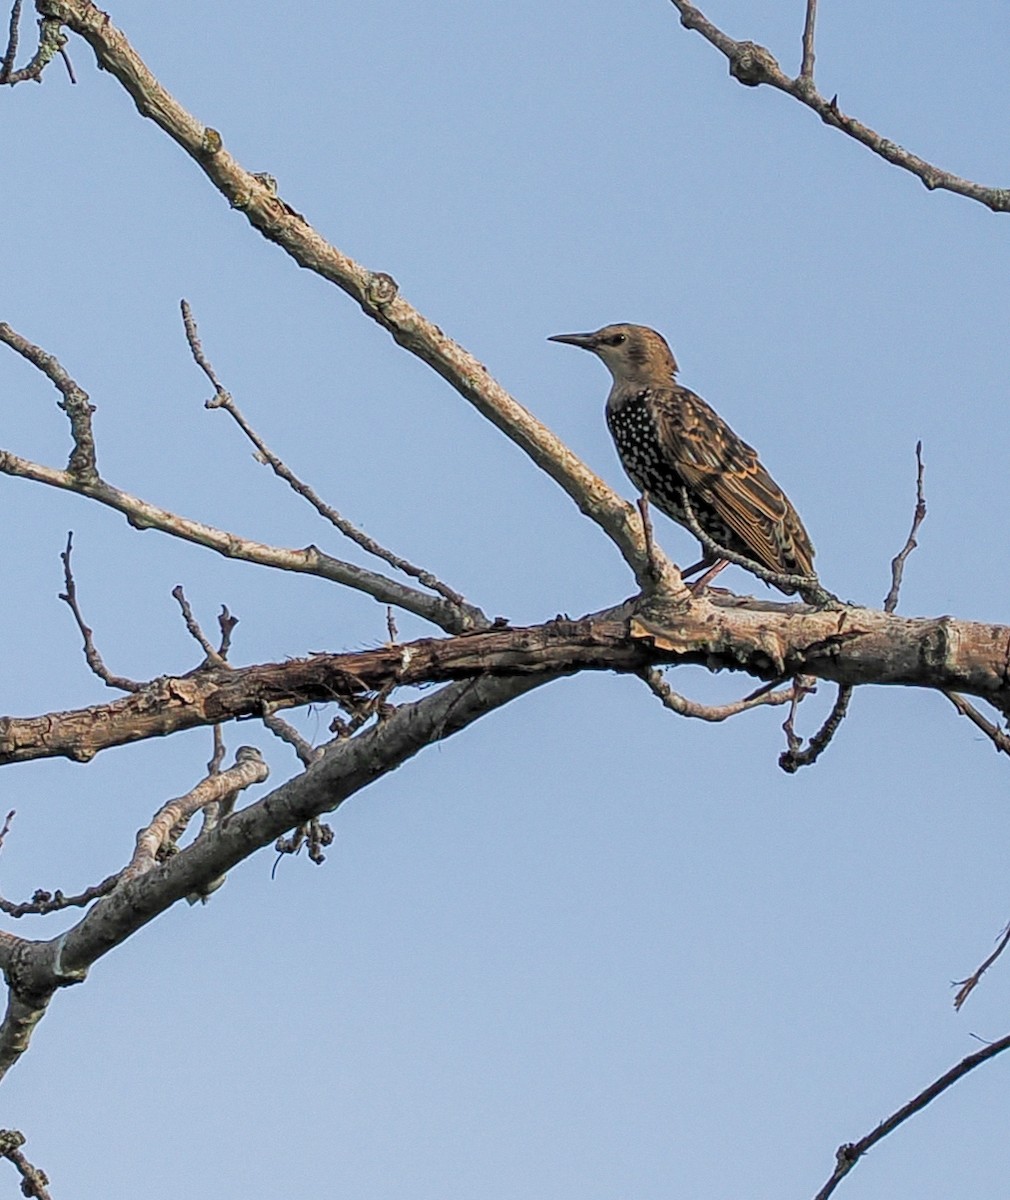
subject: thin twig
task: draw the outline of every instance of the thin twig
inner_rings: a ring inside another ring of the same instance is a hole
[[[307,767],[317,760],[323,752],[321,748],[314,747],[306,740],[298,732],[289,722],[275,715],[270,706],[265,705],[262,718],[263,725],[280,739],[292,747],[302,764]]]
[[[22,0],[14,0],[9,23],[9,34],[7,47],[0,66],[0,83],[6,83],[14,68],[19,39],[19,24],[22,8]]]
[[[1010,212],[1010,188],[987,187],[944,170],[908,151],[839,109],[837,94],[829,101],[814,85],[811,77],[802,73],[794,79],[786,74],[769,50],[751,41],[736,41],[716,26],[689,0],[671,0],[684,26],[699,33],[727,58],[731,75],[743,84],[754,87],[765,84],[792,96],[817,113],[826,124],[833,126],[862,144],[882,158],[918,177],[928,190],[943,189],[974,200],[997,212]]]
[[[221,635],[221,639],[217,653],[222,660],[226,660],[231,646],[231,636],[235,627],[239,622],[239,618],[233,615],[226,606],[222,605],[221,611],[217,618]]]
[[[179,605],[187,630],[205,652],[207,665],[222,666],[227,665],[221,653],[210,643],[196,619],[186,598],[182,585],[177,585],[171,592],[172,597],[176,600]]]
[[[787,749],[779,756],[779,765],[786,773],[795,773],[799,768],[813,764],[830,743],[846,715],[853,691],[853,685],[844,684],[839,686],[834,704],[828,716],[819,730],[810,739],[806,749],[801,749],[802,740],[796,736],[793,726],[795,706],[791,711],[784,728],[787,734]]]
[[[71,60],[64,44],[59,47],[59,52],[64,62],[68,74],[69,80],[72,85],[76,85],[77,81]]]
[[[813,82],[815,58],[815,51],[814,47],[817,0],[807,0],[805,21],[802,42],[802,53],[801,78]]]
[[[683,696],[672,689],[657,668],[647,668],[640,676],[653,693],[667,708],[681,716],[717,723],[749,710],[762,706],[778,706],[794,700],[796,689],[795,684],[775,692],[773,683],[765,685],[740,700],[721,705],[706,705]]]
[[[943,693],[960,713],[967,718],[989,738],[998,752],[1010,754],[1010,736],[989,720],[959,693],[943,688]]]
[[[165,803],[146,828],[138,831],[135,850],[130,862],[120,874],[120,882],[129,881],[147,872],[155,866],[164,848],[173,839],[179,836],[178,832],[196,812],[213,801],[222,801],[230,794],[264,781],[269,776],[269,770],[259,750],[253,747],[243,746],[236,751],[234,766],[216,774],[209,775],[187,794]]]
[[[841,1145],[836,1153],[836,1166],[829,1179],[813,1200],[826,1200],[859,1159],[870,1149],[910,1117],[921,1110],[970,1071],[1010,1047],[1010,1035],[1006,1035],[964,1059],[954,1067],[936,1080],[905,1105],[878,1125],[872,1132],[856,1142]]]
[[[87,394],[70,376],[56,358],[15,331],[7,324],[0,321],[0,339],[42,372],[63,396],[57,405],[66,413],[70,423],[74,446],[67,467],[68,473],[83,482],[92,482],[98,478],[95,444],[91,418],[94,411]]]
[[[0,73],[0,84],[13,85],[27,81],[38,81],[47,65],[57,53],[62,52],[67,40],[66,36],[62,31],[60,19],[45,16],[39,21],[40,34],[38,47],[31,61],[23,68],[15,70],[13,64],[17,45],[15,12],[20,13],[21,5],[20,0],[15,0],[15,11],[12,11],[11,29],[15,31],[13,41],[13,50],[9,42]]]
[[[51,1194],[48,1189],[49,1179],[44,1171],[32,1165],[21,1152],[21,1148],[25,1143],[26,1139],[20,1131],[11,1129],[0,1130],[0,1157],[7,1158],[15,1167],[22,1176],[21,1191],[24,1196],[38,1200],[51,1200]]]
[[[11,809],[7,814],[2,829],[0,829],[0,849],[1,849],[10,830],[13,818],[16,814],[16,810]]]
[[[224,408],[255,447],[260,461],[265,463],[298,494],[308,501],[320,516],[327,520],[342,534],[361,548],[417,581],[457,606],[467,605],[465,598],[431,573],[411,563],[381,545],[324,502],[312,487],[297,477],[290,469],[267,445],[260,435],[253,429],[237,406],[233,398],[220,382],[202,347],[190,306],[184,299],[181,304],[186,335],[194,358],[215,388],[215,397],[206,402],[206,408]]]
[[[58,888],[53,894],[41,889],[36,890],[29,902],[13,903],[0,896],[0,911],[13,918],[20,918],[27,915],[45,915],[72,907],[85,907],[94,900],[110,893],[119,881],[119,872],[109,876],[100,883],[87,888],[80,894],[67,896]]]
[[[916,503],[911,528],[905,544],[897,556],[891,562],[892,581],[890,589],[882,607],[885,612],[893,613],[897,607],[905,563],[910,554],[917,548],[916,536],[927,514],[924,490],[924,465],[922,457],[922,440],[917,442],[915,451],[917,467],[916,494]]]
[[[995,949],[967,979],[955,981],[954,985],[959,987],[954,1000],[955,1011],[959,1011],[963,1004],[987,971],[1001,955],[1010,941],[1010,923],[1003,929]]]
[[[66,549],[59,555],[64,566],[64,579],[66,591],[59,594],[59,599],[67,603],[73,614],[84,643],[83,647],[86,661],[93,673],[97,676],[109,687],[134,693],[142,690],[146,685],[128,678],[114,675],[108,669],[93,640],[93,631],[85,622],[77,600],[77,591],[71,565],[73,532],[69,531],[67,539]]]
[[[220,773],[220,769],[226,753],[221,724],[215,724],[212,728],[212,756],[207,765],[207,775],[215,775]]]

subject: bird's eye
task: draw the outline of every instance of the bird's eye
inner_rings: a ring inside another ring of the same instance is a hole
[[[616,334],[607,339],[607,344],[613,346],[622,345],[627,339],[625,334]]]

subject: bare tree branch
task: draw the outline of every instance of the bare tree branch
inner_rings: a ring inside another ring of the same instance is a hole
[[[142,848],[139,838],[134,870],[107,896],[99,900],[72,929],[50,941],[28,941],[0,932],[0,963],[9,984],[8,1008],[0,1028],[0,1078],[21,1057],[56,990],[84,981],[91,965],[179,900],[196,895],[244,859],[288,832],[339,806],[347,798],[393,770],[428,745],[453,735],[492,711],[556,677],[546,674],[508,679],[480,678],[452,684],[413,703],[402,706],[355,737],[336,741],[312,767],[231,816],[213,831],[162,862],[151,863],[153,843],[176,814],[162,810]],[[209,778],[196,789],[201,795],[175,801],[180,813],[215,787]],[[247,768],[253,774],[260,769],[252,759]]]
[[[795,693],[795,686],[790,686],[774,692],[772,684],[765,685],[740,700],[721,705],[706,705],[682,696],[671,688],[660,671],[654,668],[650,668],[640,674],[642,679],[663,705],[679,715],[714,723],[718,723],[744,712],[760,706],[778,706],[791,701]]]
[[[107,14],[85,0],[39,0],[40,8],[88,41],[103,68],[122,84],[142,115],[151,119],[196,162],[235,211],[241,212],[260,233],[286,251],[297,263],[335,284],[355,301],[365,314],[388,330],[397,343],[429,365],[563,488],[583,513],[599,525],[618,548],[644,590],[656,586],[648,559],[641,524],[635,511],[574,455],[560,440],[492,378],[487,368],[401,297],[396,282],[387,273],[369,271],[325,241],[292,207],[280,199],[270,178],[248,172],[228,153],[218,132],[195,119],[161,85]],[[668,558],[657,553],[665,590],[686,602],[686,590]]]
[[[19,26],[22,7],[22,0],[14,0],[10,16],[7,47],[0,65],[0,83],[7,83],[13,71],[16,58],[19,39]]]
[[[813,1200],[826,1200],[861,1157],[870,1149],[910,1117],[916,1114],[970,1071],[999,1054],[1010,1047],[1010,1034],[969,1056],[936,1080],[910,1101],[878,1125],[872,1132],[856,1142],[842,1145],[836,1153],[836,1166],[830,1178]]]
[[[221,666],[226,663],[226,658],[210,643],[196,619],[184,592],[182,585],[177,585],[172,591],[172,596],[179,605],[187,630],[205,653],[205,660],[208,665]]]
[[[62,22],[55,18],[43,16],[40,22],[40,34],[38,47],[32,59],[26,67],[15,70],[14,64],[17,48],[17,27],[21,6],[20,0],[15,0],[10,23],[8,45],[0,70],[0,84],[12,85],[27,81],[38,81],[47,65],[58,53],[62,53],[67,40],[61,29]],[[71,82],[75,82],[71,70]]]
[[[153,869],[159,861],[159,854],[169,841],[178,838],[190,819],[205,806],[214,802],[222,803],[238,791],[266,780],[269,770],[259,750],[253,747],[243,746],[236,751],[236,764],[225,771],[208,775],[194,788],[183,796],[166,802],[146,827],[138,832],[134,854],[120,876],[120,883],[128,882]]]
[[[449,632],[461,632],[481,625],[486,618],[479,610],[461,612],[457,606],[369,570],[329,556],[313,545],[300,549],[290,549],[268,545],[180,516],[120,490],[99,478],[85,482],[70,472],[36,463],[0,449],[0,473],[31,480],[82,495],[123,513],[131,525],[138,529],[152,528],[212,550],[226,557],[283,570],[320,577],[366,593],[382,603],[394,605],[428,620]]]
[[[813,82],[815,58],[815,29],[817,0],[807,0],[805,21],[802,40],[802,51],[801,78]]]
[[[793,725],[794,708],[785,726],[787,735],[787,749],[779,756],[779,766],[787,773],[795,773],[799,768],[813,764],[830,743],[847,713],[853,690],[852,684],[841,684],[838,689],[835,701],[831,710],[820,729],[811,737],[806,749],[802,749],[802,739],[796,736]]]
[[[968,978],[964,980],[955,981],[955,986],[959,987],[954,1000],[955,1011],[959,1011],[971,993],[979,983],[982,977],[1002,954],[1010,941],[1010,923],[1003,930],[997,942],[996,948]]]
[[[68,532],[66,548],[60,555],[64,568],[65,592],[58,595],[60,599],[70,607],[84,642],[84,652],[87,663],[93,673],[111,688],[132,692],[140,691],[144,685],[128,678],[114,675],[107,669],[101,655],[94,644],[93,631],[85,622],[77,600],[77,592],[71,564],[73,531]]]
[[[989,738],[997,752],[1010,754],[1010,736],[989,720],[961,695],[950,690],[944,689],[944,693],[957,710],[968,719]]]
[[[21,1191],[24,1196],[42,1200],[51,1200],[51,1194],[48,1189],[49,1180],[45,1172],[30,1163],[20,1151],[26,1140],[20,1131],[9,1129],[0,1130],[0,1156],[9,1160],[16,1168],[22,1177]]]
[[[916,503],[911,528],[905,544],[897,556],[893,559],[891,564],[892,578],[891,586],[883,605],[884,611],[890,613],[895,611],[898,603],[905,562],[910,555],[917,547],[916,536],[927,514],[924,490],[924,465],[922,457],[922,440],[917,442],[915,451],[917,467],[916,494]]]
[[[256,448],[258,459],[265,463],[298,494],[308,501],[320,516],[327,520],[342,534],[361,548],[434,591],[462,610],[476,611],[461,594],[447,585],[430,572],[418,567],[379,544],[322,500],[312,487],[297,477],[278,456],[273,453],[265,442],[246,420],[230,393],[222,386],[203,350],[188,301],[182,300],[181,305],[186,335],[195,360],[216,389],[214,398],[206,402],[207,409],[219,408],[226,411]]]
[[[812,55],[813,20],[808,0],[807,27],[810,31],[810,74],[803,71],[795,79],[788,76],[768,49],[751,41],[737,41],[718,28],[689,0],[671,0],[684,26],[699,33],[727,58],[731,75],[747,87],[766,84],[790,95],[814,111],[826,123],[848,135],[887,161],[915,175],[928,190],[946,190],[979,202],[995,212],[1010,212],[1010,189],[984,186],[941,169],[882,136],[866,125],[840,111],[836,95],[829,101],[814,85],[812,75],[813,60]],[[807,64],[805,29],[804,40],[804,68]]]
[[[866,609],[822,610],[789,604],[723,607],[697,602],[669,618],[648,604],[628,622],[624,606],[577,621],[554,621],[530,627],[503,627],[452,638],[428,639],[345,654],[326,654],[240,668],[207,668],[179,677],[158,677],[136,694],[103,705],[27,718],[0,717],[0,764],[60,755],[84,762],[103,749],[187,729],[319,702],[356,706],[385,689],[484,676],[562,675],[590,669],[637,674],[651,666],[684,663],[745,672],[758,680],[780,680],[804,674],[852,686],[868,683],[914,686],[975,693],[1004,712],[1010,711],[1010,689],[1004,668],[1010,628],[949,618],[907,618]]]

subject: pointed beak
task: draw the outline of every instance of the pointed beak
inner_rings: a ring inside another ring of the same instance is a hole
[[[547,340],[559,343],[572,345],[583,349],[592,351],[594,348],[594,335],[589,333],[574,333],[572,334],[562,334],[550,336]]]

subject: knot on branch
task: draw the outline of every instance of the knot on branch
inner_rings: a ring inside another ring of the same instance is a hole
[[[394,278],[385,272],[376,272],[369,275],[366,291],[366,297],[369,303],[377,308],[381,308],[392,302],[398,294],[398,285]]]
[[[747,41],[738,42],[736,49],[730,59],[730,74],[744,85],[754,87],[771,81],[780,71],[779,64],[771,52],[761,45]]]
[[[7,1157],[11,1152],[19,1149],[25,1144],[26,1138],[20,1131],[12,1129],[4,1129],[0,1131],[0,1156]]]
[[[201,141],[200,152],[201,159],[211,159],[223,149],[223,140],[219,132],[211,127],[207,126],[204,129]]]

